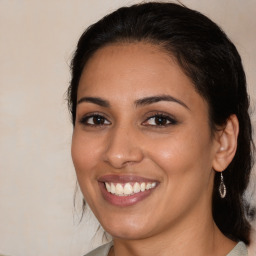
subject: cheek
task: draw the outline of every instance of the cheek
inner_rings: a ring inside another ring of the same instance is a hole
[[[97,163],[99,160],[100,148],[100,144],[96,142],[99,141],[94,139],[88,136],[84,136],[82,132],[78,131],[75,131],[72,138],[72,142],[71,153],[73,162],[78,176],[81,175],[88,173],[88,174],[92,172],[88,171],[93,168]]]
[[[99,160],[99,153],[97,149],[97,145],[95,145],[95,139],[93,144],[91,139],[89,139],[80,132],[75,131],[72,138],[72,142],[71,153],[73,162],[76,172],[78,182],[87,202],[91,200],[86,196],[94,192],[93,187],[97,182],[95,175],[96,175],[94,170]]]
[[[96,197],[95,185],[97,185],[97,182],[95,178],[95,173],[93,169],[96,164],[97,160],[97,155],[92,144],[88,142],[87,138],[81,133],[75,131],[72,138],[72,143],[71,152],[72,158],[76,173],[78,182],[83,195],[84,195],[85,200],[90,206],[93,205],[94,198]]]
[[[170,195],[162,198],[162,208],[166,210],[167,213],[173,212],[175,216],[188,211],[188,209],[192,209],[202,194],[208,197],[211,196],[212,179],[211,172],[211,157],[208,156],[211,149],[210,137],[206,133],[204,134],[190,131],[192,132],[188,136],[188,132],[171,137],[162,141],[159,141],[150,147],[152,149],[147,153],[157,167],[162,176],[162,182],[163,194]],[[175,212],[172,211],[176,208]]]
[[[175,176],[180,177],[184,174],[185,175],[192,175],[196,173],[204,172],[208,169],[211,169],[211,151],[212,149],[211,140],[208,132],[199,131],[196,129],[188,129],[190,130],[185,130],[179,133],[172,134],[167,138],[158,141],[154,141],[150,147],[146,147],[149,149],[148,154],[153,161],[163,170],[166,176]]]

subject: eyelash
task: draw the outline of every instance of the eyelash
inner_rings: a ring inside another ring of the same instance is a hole
[[[142,125],[146,126],[150,126],[156,128],[163,128],[168,126],[177,124],[177,122],[174,118],[162,113],[154,113],[147,117],[147,118],[143,123],[142,121]],[[83,125],[93,127],[101,127],[107,125],[111,125],[111,122],[103,115],[99,113],[92,113],[81,118],[79,122],[80,123]],[[154,123],[156,123],[155,125],[153,124],[147,124],[151,119],[155,119]],[[164,124],[157,124],[156,118],[158,118],[158,121],[164,121]],[[93,123],[89,123],[89,120],[92,119],[92,122],[99,121],[99,123],[97,124]],[[98,121],[97,119],[98,117]]]
[[[177,121],[172,117],[166,114],[160,113],[156,113],[154,114],[152,116],[152,114],[146,119],[147,120],[142,123],[146,126],[155,126],[155,128],[163,128],[168,126],[177,124]],[[170,122],[166,124],[158,124],[154,125],[150,124],[145,124],[145,122],[147,122],[151,119],[155,119],[154,123],[155,122],[156,124],[156,118],[163,120],[161,121]]]
[[[101,114],[99,113],[93,113],[88,115],[87,115],[83,117],[79,120],[79,123],[83,124],[82,125],[94,127],[100,127],[106,125],[110,125],[111,123],[108,119]],[[91,119],[92,117],[92,121],[97,121],[93,118],[97,118],[101,119],[98,121],[102,121],[102,119],[104,123],[106,121],[109,123],[107,124],[101,123],[97,124],[93,123],[95,124],[88,123],[89,119]]]

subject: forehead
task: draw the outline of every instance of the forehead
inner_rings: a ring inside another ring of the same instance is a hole
[[[125,100],[150,96],[157,94],[170,94],[173,96],[180,97],[188,102],[196,98],[201,97],[196,91],[192,82],[184,73],[172,56],[171,56],[159,47],[148,43],[117,43],[106,46],[98,50],[90,59],[87,63],[83,71],[79,84],[78,93],[78,97],[89,94],[89,96],[103,96],[115,99],[117,94]]]

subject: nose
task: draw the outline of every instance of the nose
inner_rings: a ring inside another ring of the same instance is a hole
[[[117,169],[121,169],[128,165],[137,163],[141,162],[144,156],[140,141],[138,132],[137,132],[132,129],[128,127],[115,127],[111,132],[108,137],[108,142],[106,146],[106,150],[104,156],[104,161],[108,163],[113,167]]]

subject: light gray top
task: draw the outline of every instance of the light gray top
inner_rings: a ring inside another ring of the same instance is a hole
[[[111,242],[106,244],[105,244],[97,248],[85,255],[86,256],[107,256],[111,247],[113,244],[113,242]]]
[[[99,247],[84,256],[107,256],[110,249],[113,244],[111,241],[110,243],[108,243]],[[246,246],[243,242],[239,242],[232,250],[232,251],[227,254],[226,256],[248,256],[248,254]]]
[[[226,255],[228,256],[248,256],[248,253],[246,245],[242,242],[239,242],[232,250],[231,252]]]

